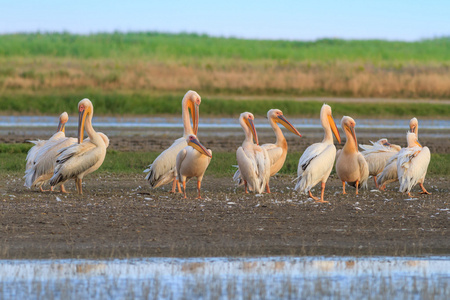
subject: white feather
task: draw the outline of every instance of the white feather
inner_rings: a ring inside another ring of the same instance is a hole
[[[430,161],[430,152],[428,147],[415,147],[411,148],[403,148],[399,153],[397,164],[397,168],[400,185],[399,191],[409,193],[414,186],[418,183],[422,183],[426,175],[428,166]]]

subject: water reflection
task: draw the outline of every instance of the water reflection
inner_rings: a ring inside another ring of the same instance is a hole
[[[75,299],[92,298],[96,299],[121,298],[161,298],[165,299],[182,298],[214,298],[225,299],[234,298],[265,299],[325,297],[350,298],[423,298],[450,299],[450,257],[405,258],[397,257],[381,257],[361,258],[351,257],[337,258],[315,257],[266,257],[258,258],[153,258],[118,260],[0,260],[0,299],[34,299],[38,298]]]
[[[108,117],[96,116],[94,120],[96,128],[112,128],[116,127],[125,128],[183,128],[180,116],[172,117]],[[58,120],[56,116],[0,116],[0,127],[56,127]],[[365,119],[358,119],[358,128],[365,129],[404,129],[409,127],[409,119]],[[240,129],[240,125],[236,118],[202,118],[199,126],[206,128]],[[420,126],[421,130],[425,129],[434,130],[444,130],[450,128],[450,120],[434,120],[420,119]],[[319,118],[288,118],[294,126],[300,128],[322,128]],[[265,118],[256,118],[255,124],[258,124],[258,128],[270,128],[270,125]],[[67,127],[77,127],[77,118],[73,117],[69,119]],[[339,123],[338,119],[335,120]]]

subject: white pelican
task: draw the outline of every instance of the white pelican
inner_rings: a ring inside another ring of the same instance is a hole
[[[379,175],[377,179],[377,186],[378,184],[380,190],[384,191],[386,186],[386,184],[397,181],[398,180],[397,163],[398,154],[399,153],[395,154],[387,161],[385,166],[383,170]],[[410,120],[409,126],[410,128],[410,132],[411,132],[415,133],[418,138],[418,121],[415,117]]]
[[[398,155],[397,166],[400,185],[399,191],[404,193],[406,192],[411,197],[410,191],[418,182],[422,190],[421,194],[430,194],[424,187],[423,185],[430,159],[430,150],[426,147],[422,147],[420,143],[418,142],[417,137],[414,133],[408,131],[407,136],[408,147],[401,150]]]
[[[263,148],[258,145],[258,139],[255,127],[253,122],[254,118],[253,113],[245,112],[240,115],[239,121],[245,133],[245,139],[241,147],[237,149],[236,155],[240,174],[244,182],[245,189],[245,193],[248,193],[247,188],[260,194],[264,191],[264,187],[269,184],[270,176],[270,159],[266,149]],[[257,144],[253,143],[253,138],[254,138]]]
[[[78,107],[79,113],[78,136],[78,143],[60,150],[53,176],[50,180],[50,185],[55,186],[63,183],[70,179],[75,179],[78,194],[82,194],[82,180],[84,176],[97,170],[102,164],[106,155],[106,150],[107,146],[104,139],[105,137],[96,132],[92,126],[92,121],[94,109],[90,100],[86,98],[79,102]],[[84,128],[90,139],[83,141]]]
[[[197,135],[199,114],[199,107],[201,103],[201,97],[196,91],[188,91],[183,98],[182,103],[182,119],[184,127],[184,133],[182,137],[174,141],[174,143],[167,149],[162,152],[144,172],[148,172],[146,178],[153,189],[169,183],[173,181],[173,184],[171,192],[175,192],[176,185],[178,185],[178,190],[181,194],[181,189],[178,181],[176,177],[176,158],[178,153],[187,146],[186,137],[191,134]],[[191,125],[189,115],[189,109],[192,117],[192,127]]]
[[[37,161],[35,165],[28,171],[26,171],[30,173],[31,186],[39,187],[42,192],[42,185],[49,181],[53,174],[56,166],[56,161],[59,153],[61,149],[68,147],[77,143],[77,138],[72,138],[66,137],[51,143],[46,143],[39,151],[37,155]],[[98,131],[98,134],[103,140],[107,149],[109,145],[109,138],[104,134]],[[68,192],[64,189],[64,184],[61,184],[61,192],[66,193]],[[88,142],[91,140],[88,138],[84,141]],[[53,192],[53,186],[49,189]]]
[[[44,140],[30,141],[28,142],[35,144],[28,152],[26,159],[27,163],[26,164],[26,170],[30,169],[33,165],[34,165],[37,153],[41,147],[42,148],[48,141],[54,141],[65,137],[65,124],[66,124],[68,120],[68,116],[67,112],[63,112],[59,117],[59,122],[56,133],[48,140]],[[25,186],[29,186],[25,182]],[[26,174],[25,177],[26,179]]]
[[[334,134],[339,143],[341,143],[340,135],[332,116],[331,106],[324,104],[321,109],[320,116],[321,123],[324,130],[324,138],[322,142],[310,145],[304,152],[299,160],[297,182],[294,189],[306,194],[317,202],[329,202],[324,200],[324,192],[326,182],[332,170],[334,164],[336,153],[336,148],[333,143],[333,138],[332,134]],[[318,182],[321,182],[321,195],[320,200],[312,195],[311,190]]]
[[[346,142],[343,148],[337,152],[336,167],[336,171],[343,185],[343,194],[346,194],[345,189],[345,182],[356,187],[356,195],[358,195],[358,189],[360,186],[367,187],[367,181],[369,174],[368,165],[363,155],[358,150],[358,146],[355,131],[355,121],[350,117],[344,116],[341,121],[341,125],[346,135]]]
[[[186,198],[186,181],[193,177],[197,177],[197,185],[198,195],[197,199],[201,199],[200,191],[201,185],[202,180],[205,172],[211,160],[212,156],[212,152],[210,149],[206,149],[199,141],[195,135],[191,134],[186,138],[187,146],[179,152],[176,158],[176,168],[178,180],[182,183],[184,191],[184,198]]]
[[[287,142],[278,124],[279,123],[293,133],[301,137],[301,134],[294,127],[284,116],[281,110],[277,109],[272,109],[267,112],[267,117],[276,137],[276,143],[274,144],[269,143],[261,145],[262,148],[266,149],[269,156],[271,165],[270,168],[270,177],[274,176],[283,166],[286,158],[288,147]],[[240,181],[240,173],[238,169],[233,177],[235,181]],[[270,193],[270,189],[267,183],[266,188],[267,193]]]
[[[370,141],[373,145],[364,145],[360,144],[359,147],[364,150],[361,154],[363,155],[366,160],[368,164],[369,170],[369,175],[373,176],[376,188],[379,188],[377,181],[377,175],[382,172],[388,160],[399,152],[401,148],[400,145],[390,144],[386,138],[383,138],[374,143],[375,142]]]

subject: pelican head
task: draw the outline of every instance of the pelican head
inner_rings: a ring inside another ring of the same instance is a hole
[[[245,113],[241,113],[240,118],[240,122],[243,127],[246,126],[250,131],[253,136],[254,139],[256,144],[259,145],[258,137],[256,131],[256,129],[254,123],[254,116],[252,113],[248,112],[243,112]],[[246,130],[245,127],[244,130]]]
[[[85,99],[81,100],[78,105],[79,116],[78,129],[78,142],[80,145],[83,141],[83,137],[85,124],[86,117],[88,116],[92,117],[93,113],[93,107],[92,103],[89,99],[85,98]]]
[[[388,146],[390,146],[391,145],[386,138],[383,138],[377,141],[377,143],[381,145]]]
[[[332,116],[332,111],[330,106],[326,104],[323,104],[320,114],[320,118],[322,122],[322,126],[325,128],[330,127],[334,135],[340,144],[341,144],[341,138],[339,132]]]
[[[416,146],[422,147],[422,145],[420,144],[416,135],[414,132],[407,132],[407,137],[406,135],[408,147],[409,148],[418,147]]]
[[[348,116],[344,116],[341,121],[341,126],[345,133],[346,133],[347,138],[347,140],[350,135],[353,139],[355,144],[355,148],[358,149],[358,146],[355,131],[355,127],[356,123],[353,118],[352,118]]]
[[[189,146],[193,147],[195,149],[201,153],[211,158],[212,158],[212,156],[209,152],[199,141],[196,136],[191,134],[191,135],[188,136],[186,140]]]
[[[190,90],[185,95],[182,102],[189,108],[191,115],[193,127],[193,131],[196,136],[198,131],[199,113],[199,107],[201,103],[201,98],[199,94],[197,92]]]
[[[69,118],[67,112],[63,112],[60,116],[59,118],[59,122],[57,130],[57,132],[62,131],[60,132],[65,132],[65,125],[68,121]]]
[[[417,137],[418,133],[418,122],[417,117],[416,119],[415,117],[411,119],[409,124],[410,128],[410,132],[412,132],[416,134]]]
[[[302,136],[295,128],[284,116],[282,111],[278,109],[272,109],[268,111],[267,116],[269,120],[273,120],[275,123],[279,123],[281,124],[287,129],[300,137]]]

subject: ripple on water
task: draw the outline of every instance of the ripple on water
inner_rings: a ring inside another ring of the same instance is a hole
[[[62,260],[0,260],[0,299],[62,298],[149,298],[264,298],[269,299],[314,297],[365,298],[423,298],[450,299],[450,257],[274,257],[230,258],[220,257],[218,258],[147,258],[120,260],[84,260],[80,259]]]

